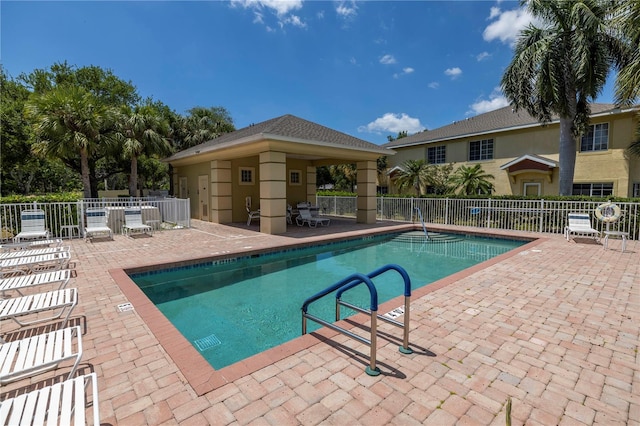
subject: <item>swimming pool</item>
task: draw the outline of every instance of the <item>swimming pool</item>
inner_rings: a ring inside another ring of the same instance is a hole
[[[525,244],[520,241],[432,233],[430,241],[425,241],[424,234],[413,232],[361,238],[301,249],[221,260],[193,266],[134,274],[130,277],[146,295],[171,322],[198,350],[214,368],[219,369],[300,336],[301,332],[301,305],[306,298],[355,272],[368,273],[385,264],[395,263],[406,269],[412,280],[412,288],[417,288]],[[380,304],[402,294],[402,283],[400,277],[392,275],[377,277],[374,282],[378,290]],[[313,315],[332,320],[335,299],[328,297],[313,305]],[[364,287],[351,290],[345,299],[357,305],[368,306],[368,296]],[[318,326],[309,323],[309,332]],[[343,318],[349,314],[343,309]]]

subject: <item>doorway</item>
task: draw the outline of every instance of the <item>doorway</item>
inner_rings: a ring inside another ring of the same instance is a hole
[[[209,221],[209,175],[202,175],[198,177],[198,189],[200,212],[200,219],[204,221]]]

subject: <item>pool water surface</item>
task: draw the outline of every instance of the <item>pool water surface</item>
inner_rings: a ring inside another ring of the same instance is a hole
[[[375,236],[305,248],[205,263],[201,265],[134,274],[130,277],[166,317],[194,346],[216,370],[301,336],[301,307],[305,299],[356,272],[367,274],[386,264],[396,264],[407,270],[414,290],[527,243],[522,241],[475,237],[451,234],[430,234],[429,241],[421,231],[408,233]],[[401,276],[391,271],[374,279],[380,303],[402,295],[404,287]],[[330,295],[309,306],[309,313],[332,322],[335,315],[335,298]],[[365,286],[360,286],[343,294],[343,300],[368,309],[369,296]],[[341,308],[342,318],[355,313],[349,309]],[[308,332],[318,328],[314,322],[308,322]]]

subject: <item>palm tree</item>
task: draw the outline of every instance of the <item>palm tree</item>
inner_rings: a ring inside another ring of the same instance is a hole
[[[131,160],[131,168],[129,180],[129,196],[137,196],[138,168],[138,157],[146,153],[151,155],[155,154],[160,155],[168,155],[171,151],[171,144],[166,136],[169,132],[168,126],[150,107],[137,107],[132,110],[128,108],[124,109],[117,124],[117,128],[115,138],[123,155]]]
[[[613,2],[606,0],[521,0],[521,5],[526,5],[533,16],[543,22],[543,26],[537,27],[532,24],[522,31],[516,45],[514,57],[504,73],[501,84],[504,93],[516,108],[523,108],[541,122],[549,122],[553,114],[558,114],[560,121],[559,162],[560,167],[559,186],[560,195],[571,195],[572,191],[576,154],[576,137],[587,128],[590,111],[589,104],[600,92],[620,50],[619,41],[610,34],[608,23]]]
[[[625,41],[626,53],[625,60],[622,64],[616,80],[616,102],[619,104],[630,105],[636,102],[640,97],[640,2],[637,1],[633,2],[619,2],[616,8],[613,21],[614,27],[618,32],[621,39]],[[632,155],[640,157],[640,121],[639,119],[635,139],[628,147],[628,152]]]
[[[32,121],[37,139],[34,149],[35,153],[41,153],[51,157],[63,158],[78,155],[80,159],[81,176],[84,197],[90,199],[93,195],[91,191],[89,160],[105,145],[109,143],[108,133],[115,119],[115,111],[102,103],[92,94],[85,89],[75,86],[60,86],[40,95],[33,95],[25,106],[26,114]]]
[[[396,182],[400,191],[410,188],[413,188],[418,196],[422,194],[424,190],[429,183],[428,170],[429,170],[427,161],[423,159],[417,160],[407,160],[402,166],[402,171],[396,179]]]
[[[490,194],[493,188],[493,184],[488,180],[495,179],[493,175],[484,172],[480,164],[477,164],[471,167],[462,165],[451,175],[450,180],[451,183],[459,195],[467,195]]]
[[[354,190],[357,178],[357,170],[355,164],[340,164],[338,165],[333,165],[329,167],[329,171],[332,179],[335,183],[335,189],[340,190],[354,192]]]

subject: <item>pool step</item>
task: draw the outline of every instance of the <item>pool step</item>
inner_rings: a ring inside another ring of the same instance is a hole
[[[424,233],[420,231],[413,231],[415,232],[405,233],[397,236],[392,239],[393,242],[410,243],[422,243],[426,242],[433,243],[446,243],[463,241],[463,238],[458,235],[454,234],[447,234],[435,232],[428,232],[428,239],[426,238]]]

